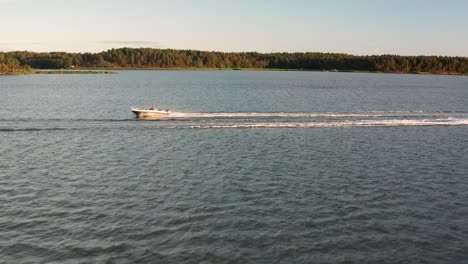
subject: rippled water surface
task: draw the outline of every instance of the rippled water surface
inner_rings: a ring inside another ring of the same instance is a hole
[[[468,254],[468,77],[301,72],[189,71],[123,71],[116,75],[46,75],[0,76],[0,263],[340,263],[466,263]],[[151,105],[173,110],[167,118],[152,120],[136,120],[128,107]]]

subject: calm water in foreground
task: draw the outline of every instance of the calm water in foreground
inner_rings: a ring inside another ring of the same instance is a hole
[[[0,77],[0,263],[334,263],[338,262],[375,263],[466,263],[468,257],[468,77],[296,72],[188,71],[125,71],[115,75],[36,75]],[[135,120],[128,107],[150,105],[173,109],[173,113],[165,120]]]

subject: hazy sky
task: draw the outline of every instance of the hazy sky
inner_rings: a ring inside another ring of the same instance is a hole
[[[435,1],[431,0],[323,0],[300,0],[170,0],[0,0],[0,51],[14,50],[95,52],[118,47],[145,47],[229,51],[289,52],[300,51],[337,52],[360,54],[446,55],[468,56],[468,1],[462,0]]]

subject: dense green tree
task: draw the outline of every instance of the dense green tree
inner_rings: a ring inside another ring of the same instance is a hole
[[[31,72],[31,67],[28,65],[23,64],[11,54],[7,53],[0,53],[0,74],[7,74],[24,73]]]

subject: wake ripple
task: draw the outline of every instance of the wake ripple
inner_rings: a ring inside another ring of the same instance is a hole
[[[240,112],[232,113],[228,112],[222,113],[184,112],[174,112],[169,115],[169,117],[176,118],[228,118],[261,117],[333,117],[402,117],[413,116],[411,117],[420,116],[422,117],[427,116],[435,117],[440,116],[442,117],[455,115],[468,116],[468,113],[464,112],[448,111],[368,111],[366,112],[348,112],[350,113],[342,112],[278,112],[274,113],[272,112],[268,113],[258,112]]]
[[[216,124],[196,125],[190,126],[190,128],[197,129],[222,128],[304,128],[327,127],[361,127],[370,126],[368,127],[385,126],[463,126],[468,125],[468,119],[453,119],[435,120],[426,119],[422,120],[414,119],[393,119],[391,120],[366,120],[352,121],[348,120],[344,121],[314,122],[266,122],[250,123],[228,124]]]
[[[67,130],[67,128],[36,128],[32,127],[30,128],[0,128],[0,132],[26,132],[43,131],[52,131]]]
[[[358,112],[344,113],[332,112],[286,113],[282,112],[272,113],[261,113],[257,112],[243,113],[183,113],[179,112],[173,113],[168,117],[145,120],[135,119],[124,119],[120,120],[112,119],[58,119],[46,120],[42,119],[22,121],[18,120],[0,121],[0,132],[22,132],[68,130],[85,129],[103,129],[107,130],[126,129],[208,129],[261,128],[305,128],[328,127],[367,127],[378,126],[382,127],[397,126],[468,126],[468,112],[438,112],[416,111],[374,111],[372,112]]]

